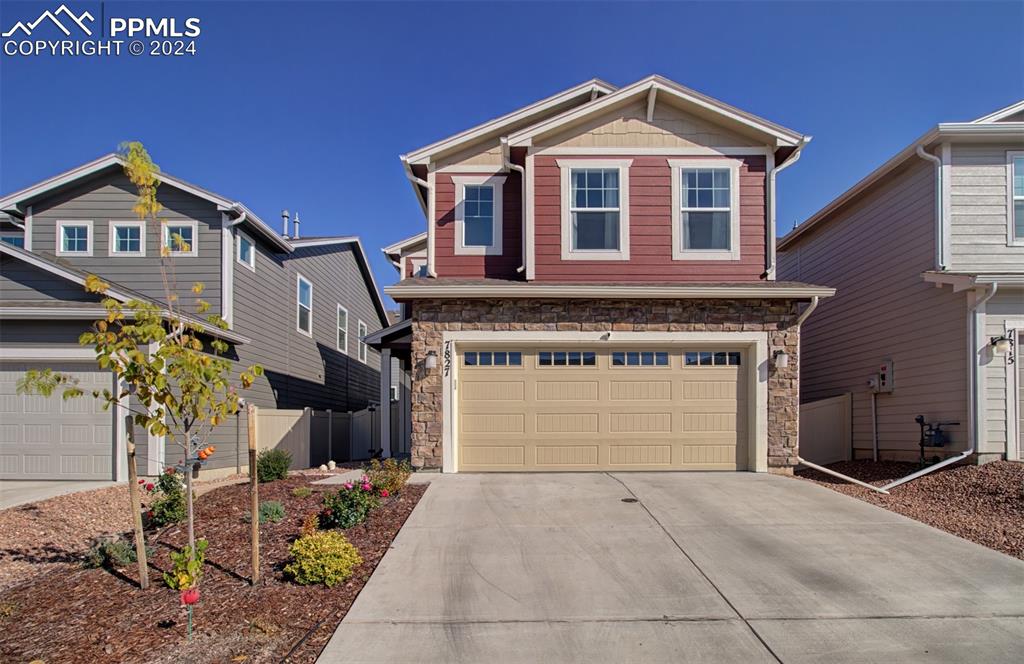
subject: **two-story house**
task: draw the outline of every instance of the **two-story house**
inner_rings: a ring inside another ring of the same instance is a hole
[[[943,427],[950,440],[943,446],[926,445],[925,457],[969,457],[977,461],[1021,457],[1024,382],[1020,352],[1024,323],[1024,105],[1022,101],[973,121],[938,124],[780,240],[780,279],[806,279],[835,286],[838,291],[807,324],[803,332],[802,400],[813,401],[847,393],[852,395],[853,456],[860,458],[917,459],[920,453],[920,429],[914,418],[921,414],[927,423],[957,422]]]
[[[509,471],[714,469],[789,472],[797,459],[799,326],[820,298],[833,294],[832,288],[775,280],[775,183],[778,172],[794,162],[810,138],[654,75],[620,89],[595,79],[402,156],[402,163],[427,220],[426,233],[388,248],[404,278],[386,291],[403,306],[407,319],[375,339],[383,349],[391,342],[408,350],[411,379],[412,459],[414,467],[461,471]]]
[[[172,290],[180,296],[185,312],[193,311],[192,283],[204,283],[202,297],[228,322],[228,330],[208,329],[231,345],[228,355],[237,370],[258,363],[266,371],[243,396],[248,402],[265,408],[357,410],[379,400],[379,355],[361,340],[389,323],[360,241],[354,237],[300,238],[298,217],[292,231],[286,216],[284,233],[279,235],[244,205],[162,172],[157,197],[164,208],[157,224],[139,221],[132,209],[138,193],[124,174],[122,159],[114,153],[0,199],[0,210],[7,215],[0,228],[0,479],[123,479],[125,429],[115,412],[103,412],[91,398],[69,400],[15,394],[15,384],[26,369],[49,367],[76,375],[84,386],[113,387],[111,373],[98,370],[91,350],[78,345],[78,336],[103,314],[99,298],[82,289],[87,274],[96,274],[109,283],[112,298],[167,302],[160,266],[161,248],[170,246]],[[245,415],[214,430],[211,441],[218,449],[203,472],[208,475],[234,471],[238,444],[247,445]],[[145,433],[136,437],[140,473],[152,475],[181,458],[180,449]],[[176,235],[187,241],[187,249],[171,241]]]

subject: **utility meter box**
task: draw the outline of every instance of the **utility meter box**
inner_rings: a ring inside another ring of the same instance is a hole
[[[890,359],[885,359],[879,365],[876,391],[883,393],[891,393],[894,388],[894,376],[893,361]]]

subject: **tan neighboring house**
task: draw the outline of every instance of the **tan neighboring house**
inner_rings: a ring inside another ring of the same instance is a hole
[[[1024,100],[973,121],[938,124],[779,241],[779,279],[807,281],[837,287],[838,295],[825,301],[801,331],[801,404],[849,394],[852,398],[852,440],[854,457],[917,458],[921,431],[914,417],[922,414],[927,422],[960,422],[948,427],[949,445],[925,448],[928,458],[966,452],[976,461],[1023,458],[1024,362],[1020,355],[1024,325],[1024,105]],[[879,384],[882,369],[889,375]]]

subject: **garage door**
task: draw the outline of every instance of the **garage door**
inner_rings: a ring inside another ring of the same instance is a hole
[[[464,471],[669,470],[743,470],[747,465],[746,352],[739,348],[604,347],[463,347],[458,352],[459,372],[456,384],[458,469]]]
[[[112,462],[114,451],[113,412],[103,412],[98,402],[90,396],[64,401],[59,390],[49,397],[16,394],[16,382],[29,367],[41,368],[38,363],[31,365],[6,362],[0,365],[0,479],[45,479],[112,480]],[[91,370],[87,364],[50,364],[49,368],[74,375],[86,391],[97,388],[113,388],[111,373]]]

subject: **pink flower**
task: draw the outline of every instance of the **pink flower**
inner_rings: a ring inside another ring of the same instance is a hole
[[[144,484],[145,480],[143,479],[139,479],[137,483],[141,485]]]
[[[380,496],[383,497],[387,497],[389,496],[389,492],[385,489],[382,489],[380,492]]]
[[[182,604],[187,606],[195,604],[199,601],[200,593],[197,588],[182,589],[180,596]]]
[[[366,484],[370,481],[368,476],[367,475],[363,475],[359,480],[361,484]]]
[[[346,490],[349,490],[353,488],[353,484],[350,482],[348,482],[343,485]]]
[[[155,487],[156,486],[152,483],[146,483],[145,487],[147,491],[153,491]]]
[[[372,487],[369,483],[366,483],[362,484],[362,489],[365,491],[369,491],[373,488]]]

